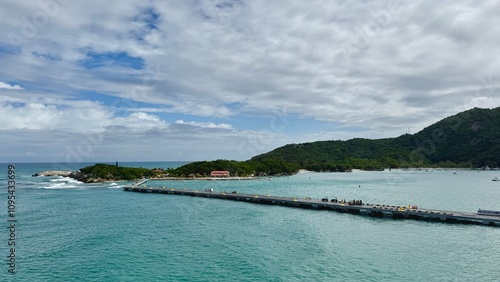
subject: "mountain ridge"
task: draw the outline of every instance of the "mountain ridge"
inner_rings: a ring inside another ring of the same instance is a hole
[[[492,109],[474,108],[448,117],[428,126],[414,134],[405,134],[398,137],[377,139],[354,138],[344,141],[339,140],[319,141],[296,144],[288,144],[266,153],[255,156],[248,161],[255,161],[270,159],[276,159],[297,164],[302,168],[318,171],[345,171],[353,168],[368,169],[382,169],[388,167],[456,166],[467,167],[479,167],[484,166],[497,167],[500,162],[500,107]]]

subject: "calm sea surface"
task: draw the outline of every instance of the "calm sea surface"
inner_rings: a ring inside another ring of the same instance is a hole
[[[7,265],[9,230],[7,220],[7,164],[0,166],[0,221],[4,227],[0,233],[0,251],[3,262],[0,267],[0,281],[500,281],[500,228],[478,225],[466,225],[404,220],[380,219],[326,211],[306,210],[193,197],[122,192],[122,186],[128,182],[84,184],[66,178],[52,177],[31,177],[35,172],[64,167],[68,164],[16,164],[17,187],[16,192],[16,275],[9,275]],[[400,205],[415,204],[423,208],[476,212],[478,208],[500,210],[500,182],[491,181],[500,171],[473,171],[459,170],[455,175],[452,170],[414,171],[393,170],[381,172],[323,173],[303,173],[288,177],[276,177],[271,181],[267,179],[244,181],[150,181],[148,185],[193,189],[211,188],[218,190],[312,198],[331,197],[362,200],[369,203]],[[183,163],[120,163],[125,166],[175,168]],[[89,164],[71,164],[72,170]]]

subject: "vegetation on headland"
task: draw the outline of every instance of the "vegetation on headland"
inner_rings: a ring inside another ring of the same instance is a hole
[[[68,176],[83,182],[88,183],[108,181],[131,180],[145,178],[162,178],[166,177],[183,178],[210,177],[211,172],[215,170],[224,170],[229,171],[230,175],[234,177],[264,176],[269,175],[283,175],[296,173],[299,169],[298,165],[282,162],[284,161],[276,161],[266,160],[262,162],[242,162],[230,160],[217,160],[215,161],[209,161],[193,162],[177,168],[167,168],[169,169],[155,168],[151,169],[143,168],[125,167],[100,163],[82,168],[78,171],[72,173]]]
[[[382,170],[386,168],[410,168],[433,167],[459,168],[498,167],[500,160],[500,108],[490,109],[481,109],[475,108],[441,120],[415,134],[407,134],[394,138],[387,138],[374,140],[358,138],[345,141],[321,141],[299,144],[289,144],[264,154],[256,156],[246,161],[222,160],[193,162],[177,168],[159,169],[132,168],[101,164],[80,169],[79,178],[73,177],[85,182],[93,182],[111,180],[129,180],[147,177],[209,177],[211,172],[215,170],[222,170],[229,171],[230,175],[236,177],[282,175],[295,174],[300,168],[320,172],[345,172],[353,169],[372,170]]]
[[[500,108],[490,109],[483,109],[475,108],[441,120],[415,134],[406,134],[396,138],[389,138],[373,140],[357,138],[345,141],[322,141],[300,144],[289,144],[264,154],[253,157],[251,161],[259,161],[267,159],[276,159],[296,164],[302,168],[314,171],[344,171],[352,169],[379,170],[386,168],[435,167],[474,168],[488,166],[492,168],[500,165],[500,114]]]
[[[194,162],[170,171],[172,176],[186,176],[194,174],[204,176],[209,175],[211,170],[228,170],[233,175],[274,175],[295,173],[300,169],[321,172],[345,172],[353,169],[370,170],[382,170],[388,168],[412,168],[433,167],[456,168],[477,168],[484,167],[497,168],[500,162],[500,108],[490,109],[483,109],[475,108],[441,120],[415,134],[405,134],[396,138],[372,139],[355,138],[347,141],[321,141],[299,144],[289,144],[264,154],[256,156],[247,161],[241,162],[220,160],[209,162]]]
[[[93,182],[113,181],[122,180],[132,180],[136,179],[154,177],[157,173],[153,170],[145,168],[124,167],[120,166],[99,163],[94,165],[82,168],[78,171],[68,175],[73,178],[86,183]]]
[[[281,160],[265,160],[257,162],[251,161],[243,161],[243,162],[231,160],[224,160],[220,159],[213,161],[202,161],[190,163],[174,169],[170,169],[165,172],[169,175],[167,176],[178,177],[206,177],[210,176],[211,171],[220,170],[229,171],[230,175],[236,177],[258,176],[277,175],[287,175],[296,173],[301,168],[297,165],[292,163],[288,163]]]

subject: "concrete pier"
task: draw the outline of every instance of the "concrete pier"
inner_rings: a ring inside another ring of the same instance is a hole
[[[138,180],[131,185],[130,186],[134,187],[138,187],[144,184],[150,180],[147,178],[142,178],[144,179]]]
[[[211,191],[211,188],[204,191],[168,188],[157,188],[147,187],[143,185],[147,180],[142,183],[123,187],[124,191],[146,193],[150,193],[193,196],[246,202],[258,204],[277,205],[291,207],[308,209],[329,210],[340,212],[365,215],[384,218],[426,220],[455,223],[481,224],[495,226],[500,226],[500,216],[482,215],[475,213],[424,209],[401,206],[362,203],[358,204],[352,204],[328,201],[328,199],[320,199],[284,197],[268,195],[246,194]]]

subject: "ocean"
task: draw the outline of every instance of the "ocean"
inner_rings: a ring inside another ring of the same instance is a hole
[[[0,268],[0,281],[497,281],[500,276],[500,228],[480,225],[451,224],[436,222],[384,219],[327,211],[307,210],[194,197],[123,192],[122,187],[130,182],[122,181],[94,184],[84,184],[64,177],[31,177],[36,172],[65,168],[76,169],[90,164],[47,164],[15,164],[16,186],[14,214],[16,222],[13,232],[8,201],[8,164],[0,164],[0,220],[4,227],[0,233],[0,251],[3,262]],[[500,171],[446,170],[390,170],[376,172],[356,171],[349,173],[318,173],[308,172],[271,179],[222,181],[150,181],[148,185],[200,190],[208,187],[218,191],[237,191],[243,193],[269,194],[295,197],[360,199],[364,202],[397,205],[417,205],[422,208],[475,212],[478,208],[500,210],[500,182],[491,181]],[[119,163],[124,166],[155,168],[177,167],[184,162]],[[9,273],[12,254],[15,255],[15,274]],[[9,245],[13,237],[15,244],[14,253]]]

